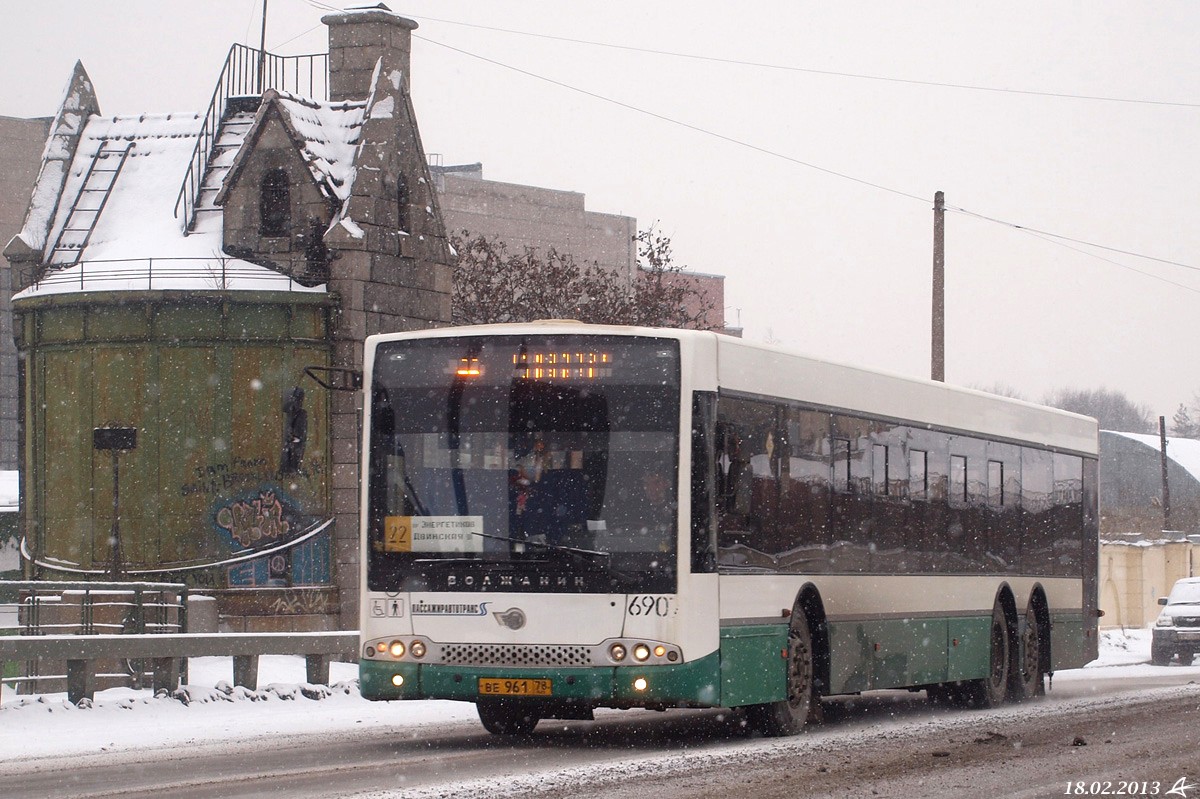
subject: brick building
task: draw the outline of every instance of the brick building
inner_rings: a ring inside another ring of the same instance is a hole
[[[51,123],[51,118],[24,119],[0,116],[0,249],[21,229]],[[6,260],[0,259],[0,471],[16,470],[18,462],[17,443],[17,359],[12,326],[11,298],[14,281]]]
[[[289,60],[265,55],[267,88],[248,98],[242,86],[254,85],[258,51],[235,50],[222,73],[213,106],[205,113],[105,117],[83,65],[77,66],[63,104],[49,127],[49,141],[22,225],[3,251],[19,278],[13,302],[15,336],[24,361],[21,531],[33,558],[26,570],[42,577],[118,576],[186,580],[216,594],[225,628],[234,630],[354,628],[358,612],[358,423],[362,392],[319,389],[306,372],[335,385],[362,366],[362,339],[371,333],[439,326],[449,321],[451,268],[448,249],[408,90],[412,22],[381,8],[327,14],[330,51],[293,70]],[[120,534],[112,536],[114,457],[91,446],[93,428],[135,428],[136,447],[120,455]],[[327,70],[326,82],[291,86],[283,76]]]

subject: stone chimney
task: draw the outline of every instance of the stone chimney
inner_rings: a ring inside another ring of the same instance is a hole
[[[342,12],[326,15],[320,20],[329,27],[329,93],[331,101],[366,100],[372,89],[372,75],[376,62],[381,58],[393,69],[399,68],[403,73],[406,92],[408,87],[411,49],[411,31],[419,27],[415,21],[394,14],[383,3],[368,7],[349,8]]]

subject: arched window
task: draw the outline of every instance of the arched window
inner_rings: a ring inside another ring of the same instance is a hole
[[[410,206],[410,194],[408,184],[403,174],[397,176],[397,184],[396,193],[397,197],[398,225],[399,229],[406,232],[411,232]]]
[[[265,173],[262,180],[260,198],[260,235],[275,237],[289,235],[291,218],[289,182],[287,172],[283,169],[272,169]]]

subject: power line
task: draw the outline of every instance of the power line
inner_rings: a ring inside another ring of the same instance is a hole
[[[1145,271],[1070,245],[1059,239],[1064,237],[1056,237],[1052,234],[1044,234],[1029,228],[1015,227],[1022,232],[1047,242],[1102,261],[1118,267],[1194,293],[1200,293],[1200,289],[1176,282],[1150,272]],[[975,214],[970,214],[986,221],[992,221]]]
[[[887,76],[826,70],[681,52],[669,51],[559,36],[415,15],[409,15],[416,19],[491,31],[576,44],[677,58],[741,66],[835,77],[975,91],[1079,100],[1187,108],[1200,108],[1200,103],[1165,101],[1008,88],[958,83],[899,78]]]
[[[982,220],[1035,234],[1041,237],[1063,240],[1115,253],[1144,259],[1199,272],[1200,267],[1180,262],[1148,255],[1105,245],[1043,230],[1020,224],[991,217],[959,207],[947,206],[947,210],[978,218]]]
[[[837,177],[910,199],[927,203],[929,199],[815,164],[757,145],[618,100],[535,73],[421,36],[413,34],[415,38],[520,74],[638,113],[679,126],[710,137]]]
[[[828,168],[686,122],[550,78],[421,36],[413,34],[415,38],[520,74],[638,113],[729,143],[872,188],[906,198],[928,203],[928,198]],[[974,217],[981,220],[1019,230],[1045,238],[1056,239],[1192,270],[1200,271],[1200,267],[1092,242],[995,218],[957,206],[946,206],[946,209]],[[1140,271],[1116,262],[1108,261],[1123,268]],[[1093,253],[1080,251],[1106,261]]]

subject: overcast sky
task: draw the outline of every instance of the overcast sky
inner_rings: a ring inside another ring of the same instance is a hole
[[[726,318],[755,340],[770,339],[826,358],[928,377],[933,195],[942,189],[949,207],[1078,240],[1052,240],[961,212],[947,213],[947,381],[986,389],[1001,383],[1036,401],[1055,388],[1116,388],[1167,417],[1200,392],[1200,80],[1200,2],[1176,2],[740,2],[610,0],[600,3],[391,0],[391,9],[416,19],[412,87],[425,149],[451,163],[482,161],[486,178],[583,192],[590,210],[631,215],[673,237],[677,260],[695,270],[726,275]],[[204,111],[230,43],[258,44],[261,0],[4,0],[0,40],[0,116],[53,115],[75,59],[84,62],[105,113]],[[281,55],[326,51],[322,6],[360,3],[269,0],[266,47]]]

